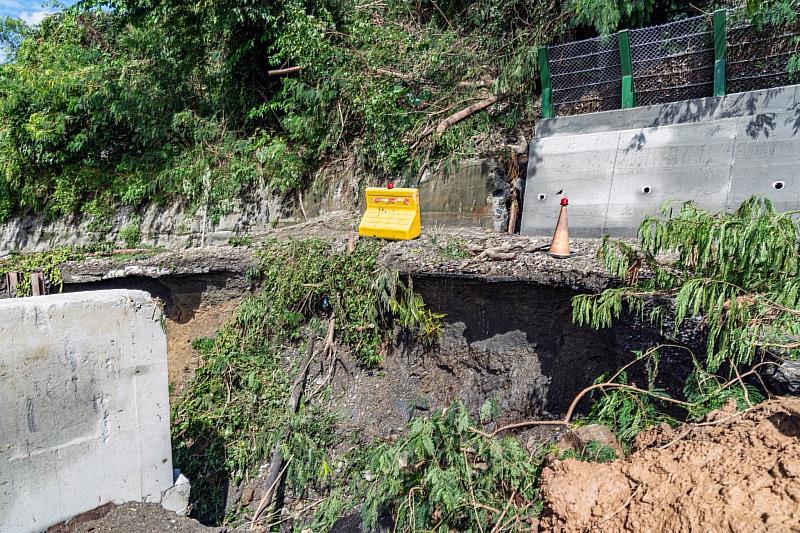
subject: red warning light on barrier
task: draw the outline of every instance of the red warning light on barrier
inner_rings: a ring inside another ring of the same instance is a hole
[[[563,206],[568,206],[569,204],[568,199],[567,197],[563,197],[560,202],[560,205]]]

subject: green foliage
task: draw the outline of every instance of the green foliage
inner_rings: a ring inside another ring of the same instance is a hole
[[[60,291],[63,285],[62,275],[60,265],[68,261],[79,260],[84,256],[80,251],[70,247],[62,246],[45,252],[30,254],[11,253],[8,258],[0,260],[0,277],[4,277],[6,273],[11,272],[22,273],[21,278],[18,283],[16,296],[21,297],[30,296],[32,292],[31,281],[31,274],[35,272],[41,272],[52,290]]]
[[[470,257],[472,255],[466,250],[464,241],[461,239],[447,239],[444,243],[440,243],[434,236],[429,237],[431,245],[436,247],[440,256],[445,259],[462,259]]]
[[[496,91],[488,86],[498,77],[497,90],[508,102],[530,102],[535,91],[535,50],[543,23],[560,32],[564,22],[551,23],[558,9],[528,1],[433,4],[375,3],[358,0],[287,0],[258,4],[235,0],[207,2],[116,0],[105,2],[89,0],[47,18],[37,28],[6,18],[0,33],[10,61],[0,66],[0,220],[17,210],[30,209],[56,216],[79,211],[86,202],[107,208],[120,201],[131,205],[178,196],[215,219],[230,208],[233,197],[265,186],[280,193],[295,190],[323,164],[346,153],[373,175],[414,178],[419,169],[447,158],[480,153],[479,143],[491,127],[512,128],[533,116],[512,105],[504,106],[493,119],[479,113],[452,127],[442,137],[426,134],[448,115]],[[302,70],[289,76],[269,77],[268,69],[299,66]],[[507,47],[510,38],[521,46]]]
[[[250,247],[253,243],[253,239],[251,235],[246,234],[239,236],[235,237],[231,237],[228,242],[233,247]]]
[[[381,444],[370,455],[368,469],[375,480],[369,484],[363,514],[367,527],[374,525],[382,508],[388,509],[395,519],[397,531],[423,530],[444,532],[453,531],[473,532],[482,531],[485,526],[498,523],[497,531],[528,531],[539,512],[537,482],[542,458],[530,455],[515,438],[496,439],[474,431],[472,421],[463,404],[455,404],[449,408],[427,417],[414,418],[409,424],[406,433],[394,443]]]
[[[691,8],[671,0],[576,0],[548,3],[525,0],[462,0],[373,2],[368,0],[284,0],[256,3],[241,0],[201,1],[86,0],[47,18],[35,28],[13,19],[0,19],[0,42],[9,60],[0,66],[0,221],[25,208],[55,216],[82,211],[86,203],[107,210],[119,202],[131,205],[179,197],[215,220],[230,208],[234,197],[264,189],[287,194],[302,186],[319,170],[333,170],[341,160],[375,178],[401,178],[413,183],[423,170],[502,149],[502,138],[519,138],[533,123],[538,46],[573,36],[576,24],[604,34],[621,27],[653,23],[685,15]],[[786,23],[794,14],[795,0],[750,1],[752,18],[765,23]],[[442,135],[432,133],[444,118],[492,94],[499,101],[488,109],[447,128]],[[300,67],[288,75],[269,75],[270,69]],[[791,59],[790,71],[796,70],[797,58]]]
[[[676,331],[688,320],[696,320],[708,337],[706,365],[709,372],[714,372],[726,361],[739,365],[750,363],[759,352],[777,351],[796,358],[800,349],[800,294],[798,228],[792,213],[777,213],[769,200],[754,198],[747,201],[734,213],[712,213],[699,209],[693,202],[685,203],[677,214],[664,207],[663,218],[648,217],[639,230],[640,251],[606,238],[600,251],[601,258],[613,274],[632,283],[597,295],[580,295],[573,300],[573,317],[577,323],[606,328],[625,309],[657,321],[663,318],[670,301],[674,301],[674,327]],[[647,268],[647,275],[638,276],[641,267]]]
[[[400,294],[396,294],[390,301],[390,309],[396,322],[407,331],[414,333],[418,339],[426,346],[431,346],[437,342],[443,333],[443,325],[442,321],[445,315],[433,312],[426,307],[421,296],[413,291],[413,286],[410,276],[406,286],[400,286]]]
[[[318,403],[303,403],[297,416],[287,419],[286,406],[292,376],[296,374],[297,357],[306,347],[292,348],[310,333],[324,338],[326,327],[322,322],[328,315],[334,320],[337,343],[353,351],[364,366],[376,365],[381,359],[381,346],[391,334],[397,278],[376,268],[378,245],[373,241],[360,241],[354,253],[334,253],[328,243],[310,239],[301,241],[267,241],[256,253],[259,266],[257,274],[262,280],[262,289],[241,303],[231,321],[220,330],[214,339],[199,339],[192,344],[203,355],[203,362],[187,390],[173,404],[172,421],[175,462],[192,475],[194,497],[203,507],[196,510],[206,521],[218,521],[224,513],[224,495],[214,493],[229,477],[237,481],[252,475],[259,460],[268,454],[278,435],[284,436],[284,457],[293,458],[286,473],[291,485],[301,490],[311,483],[323,483],[330,472],[326,451],[334,437],[332,432],[333,418]],[[291,354],[289,367],[285,364],[286,353]]]
[[[672,418],[664,414],[661,410],[664,406],[658,404],[658,397],[668,397],[664,391],[651,390],[652,395],[644,394],[625,388],[615,388],[608,390],[603,390],[592,406],[584,421],[588,423],[606,424],[617,437],[623,449],[628,450],[636,435],[642,431],[656,424],[674,422]],[[629,380],[625,371],[619,373],[612,382],[627,385]],[[602,374],[594,383],[603,383],[610,377]]]
[[[142,236],[140,227],[137,222],[133,222],[121,228],[119,232],[119,237],[125,244],[126,248],[136,248],[141,242]]]
[[[730,401],[734,401],[738,410],[743,410],[755,404],[759,403],[765,399],[762,393],[752,385],[737,381],[737,383],[725,382],[718,377],[705,371],[698,362],[694,360],[694,370],[689,376],[684,389],[684,393],[688,401],[688,417],[695,419],[702,418],[711,411],[721,408]]]
[[[573,459],[590,462],[610,462],[618,459],[616,451],[612,448],[597,441],[589,441],[582,449],[577,451],[571,449],[565,450],[558,455],[559,460]]]
[[[648,217],[639,228],[639,249],[622,242],[606,238],[598,254],[611,273],[625,282],[620,287],[608,289],[597,295],[579,295],[573,298],[573,320],[597,328],[608,327],[626,310],[660,324],[670,315],[676,332],[691,319],[707,338],[707,350],[702,362],[694,358],[683,392],[686,400],[673,400],[655,386],[659,357],[655,348],[637,356],[633,364],[643,360],[647,366],[648,388],[636,390],[627,386],[627,375],[624,369],[611,378],[612,385],[600,388],[602,395],[592,408],[585,420],[609,425],[626,448],[639,432],[656,423],[670,421],[661,404],[667,402],[684,410],[688,419],[697,419],[733,400],[741,410],[765,399],[759,390],[742,379],[740,370],[752,364],[756,357],[797,357],[800,346],[800,305],[798,225],[795,212],[778,213],[767,199],[750,198],[733,213],[710,213],[687,201],[676,214],[664,205],[661,217]],[[723,379],[713,373],[727,369],[728,379]],[[608,377],[601,376],[596,383],[604,383]]]
[[[591,26],[600,34],[605,35],[615,32],[618,28],[644,25],[649,22],[657,3],[656,0],[572,0],[570,4],[575,14],[574,23]]]

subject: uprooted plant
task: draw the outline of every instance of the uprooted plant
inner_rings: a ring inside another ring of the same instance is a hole
[[[800,350],[800,249],[798,245],[798,226],[793,212],[778,213],[769,200],[754,197],[746,201],[733,213],[714,213],[701,209],[692,202],[685,203],[676,214],[664,205],[661,217],[648,217],[640,226],[638,250],[619,240],[605,239],[599,253],[607,268],[626,283],[596,295],[578,295],[573,300],[573,317],[576,322],[597,328],[610,327],[624,310],[665,327],[670,322],[675,337],[689,322],[707,338],[705,355],[701,360],[692,354],[693,368],[684,389],[685,401],[669,400],[683,408],[690,419],[697,419],[732,398],[743,409],[764,398],[758,390],[747,382],[745,378],[757,376],[759,368],[781,359],[796,358]],[[593,407],[590,418],[609,424],[628,442],[640,430],[663,418],[653,404],[668,398],[655,387],[654,379],[649,379],[648,391],[637,391],[631,387],[596,386],[604,395]],[[636,359],[657,367],[658,350],[649,350]],[[620,372],[608,381],[619,384],[627,382],[625,372]],[[727,373],[724,377],[716,376],[717,371]]]

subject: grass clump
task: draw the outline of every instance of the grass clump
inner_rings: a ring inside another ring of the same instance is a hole
[[[140,226],[136,223],[130,223],[120,229],[119,237],[127,248],[136,248],[141,242],[142,236]]]

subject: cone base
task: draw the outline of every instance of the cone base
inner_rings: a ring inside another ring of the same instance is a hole
[[[576,255],[578,254],[570,252],[569,254],[565,255],[552,253],[548,252],[548,255],[554,258],[559,259],[564,259],[572,257]]]

